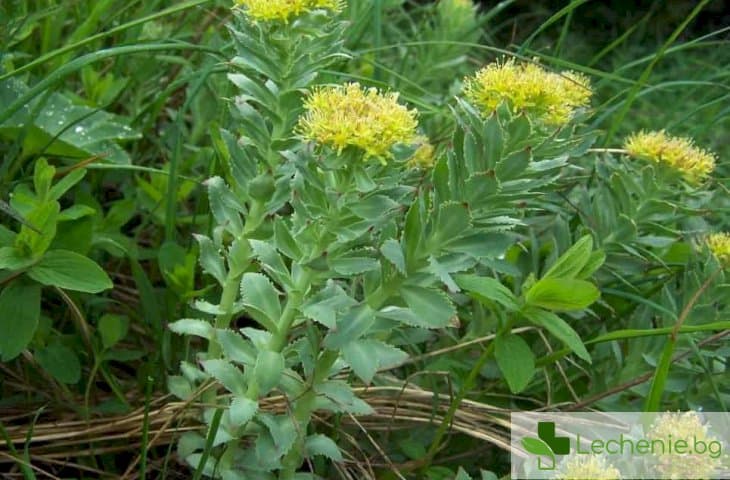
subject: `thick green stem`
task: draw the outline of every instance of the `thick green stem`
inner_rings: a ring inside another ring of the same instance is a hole
[[[284,309],[278,323],[276,332],[272,332],[272,337],[268,346],[269,350],[275,352],[281,352],[286,344],[290,330],[295,319],[298,310],[302,303],[305,294],[310,286],[312,275],[311,270],[305,269],[298,281],[294,289],[290,292]],[[253,400],[257,400],[259,395],[259,387],[255,378],[252,378],[247,388],[246,397]]]
[[[233,314],[233,307],[238,294],[242,274],[231,275],[229,272],[224,285],[219,306],[222,313],[215,317],[214,329],[224,329],[229,327]],[[214,359],[220,357],[221,353],[221,349],[219,344],[215,339],[210,340],[208,352],[208,359]]]

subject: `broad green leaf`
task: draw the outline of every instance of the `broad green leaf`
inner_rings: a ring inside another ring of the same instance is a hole
[[[459,287],[454,281],[451,275],[454,271],[451,265],[444,264],[440,263],[433,255],[428,258],[429,263],[427,271],[435,276],[448,288],[449,292],[455,293],[460,291]]]
[[[35,161],[33,179],[34,189],[36,194],[40,200],[44,202],[50,200],[48,195],[56,171],[55,167],[49,165],[45,158],[42,157]]]
[[[584,309],[596,301],[600,296],[600,292],[595,285],[584,280],[580,280],[565,278],[543,278],[534,284],[527,292],[525,296],[525,300],[528,305],[539,307],[554,311],[568,311]]]
[[[226,255],[229,272],[228,274],[232,276],[237,276],[243,274],[250,265],[253,253],[252,252],[252,247],[248,240],[244,238],[236,238],[231,244]]]
[[[209,340],[212,338],[214,330],[209,321],[197,319],[189,319],[187,318],[178,320],[169,324],[168,328],[175,333],[183,335],[198,336]]]
[[[365,384],[369,384],[374,376],[378,369],[378,360],[375,349],[367,339],[355,340],[346,344],[342,348],[342,356],[346,363],[351,367],[353,371]]]
[[[344,345],[357,339],[367,332],[376,320],[375,311],[365,303],[352,308],[343,315],[337,319],[336,328],[330,331],[325,338],[324,343],[325,347],[332,350],[337,350],[343,347]]]
[[[544,328],[563,343],[581,358],[590,363],[591,359],[590,355],[586,349],[584,344],[580,337],[574,329],[562,319],[553,313],[542,309],[529,307],[522,310],[523,315],[530,321],[539,326]]]
[[[535,358],[533,353],[529,346],[521,337],[511,334],[495,338],[495,355],[497,363],[505,378],[512,393],[518,393],[525,389],[534,375],[535,369]]]
[[[213,177],[205,181],[205,184],[208,188],[208,195],[210,207],[217,224],[223,226],[235,236],[239,236],[243,229],[243,222],[240,215],[245,212],[245,208],[241,204],[225,183],[221,177]]]
[[[215,330],[215,335],[227,358],[237,363],[249,366],[254,365],[256,358],[256,351],[254,346],[246,339],[241,335],[231,330],[221,330]]]
[[[320,455],[324,456],[333,461],[338,462],[344,461],[340,450],[336,443],[330,438],[322,434],[309,435],[305,440],[305,454],[309,457]]]
[[[192,386],[189,380],[183,376],[175,375],[168,375],[167,380],[167,388],[169,392],[178,398],[182,400],[188,400],[192,396],[193,390]]]
[[[14,141],[21,140],[20,133],[25,133],[22,146],[24,155],[31,156],[38,154],[61,157],[84,158],[95,156],[103,157],[105,161],[120,164],[131,164],[128,154],[116,142],[120,140],[138,139],[141,135],[125,124],[121,117],[77,103],[61,93],[52,93],[47,96],[39,95],[25,107],[20,109],[4,122],[0,122],[0,136]],[[28,87],[14,77],[0,82],[0,105],[10,105],[19,97],[27,93]],[[30,116],[42,99],[43,103],[36,115]]]
[[[329,281],[325,287],[316,294],[310,297],[302,307],[302,313],[307,317],[331,329],[335,328],[338,313],[343,312],[357,304],[357,301],[348,295],[342,288],[333,281]]]
[[[102,339],[102,343],[105,349],[112,347],[127,335],[129,324],[129,319],[125,316],[114,314],[105,314],[99,319],[98,329]]]
[[[278,385],[285,365],[284,357],[281,353],[265,350],[260,350],[257,356],[254,368],[254,373],[259,389],[260,394],[264,395],[274,388]]]
[[[250,240],[249,242],[254,254],[259,261],[264,270],[281,286],[289,288],[293,288],[289,270],[280,254],[274,246],[269,241]],[[229,256],[229,264],[230,258],[233,252]],[[233,243],[236,245],[238,241]]]
[[[399,365],[407,359],[408,355],[401,350],[385,343],[374,339],[361,339],[352,342],[344,346],[342,350],[343,359],[351,366],[356,375],[366,383],[370,383],[375,373],[380,369],[386,369],[395,367]]]
[[[355,275],[378,269],[381,266],[376,258],[362,256],[366,252],[348,252],[348,253],[341,255],[337,255],[332,257],[328,257],[327,261],[331,269],[340,274],[348,276]],[[356,256],[354,255],[360,253],[361,256]]]
[[[89,293],[97,293],[112,288],[113,284],[105,271],[89,258],[70,251],[62,250],[51,250],[46,253],[38,264],[34,265],[27,273],[31,278],[45,285],[54,286],[64,289]]]
[[[417,199],[411,205],[406,215],[403,237],[405,250],[405,256],[409,264],[413,264],[416,258],[421,243],[423,238],[423,224],[420,209],[420,204]]]
[[[341,257],[339,258],[329,258],[328,262],[331,268],[336,272],[342,275],[356,275],[378,269],[381,266],[377,259],[365,257]]]
[[[226,271],[223,259],[221,255],[214,245],[210,238],[203,235],[193,234],[200,247],[199,261],[204,272],[214,277],[220,285],[224,285],[226,280]]]
[[[338,380],[329,380],[316,385],[312,388],[318,393],[318,399],[326,399],[330,401],[326,406],[322,407],[335,412],[348,412],[357,415],[369,415],[375,411],[368,404],[355,395],[350,386],[346,382]]]
[[[288,414],[274,416],[268,413],[259,412],[256,417],[266,426],[278,450],[278,453],[283,455],[288,452],[298,437],[299,430],[293,421],[293,417]]]
[[[57,380],[62,383],[69,384],[75,384],[81,379],[81,364],[75,352],[66,346],[59,343],[53,343],[44,348],[35,352],[35,357],[41,367],[52,375]]]
[[[302,258],[302,251],[290,232],[289,228],[284,219],[280,217],[277,217],[274,222],[274,242],[277,248],[285,255],[291,259],[297,261]]]
[[[237,368],[226,360],[218,359],[207,360],[202,363],[204,370],[208,373],[224,386],[230,392],[239,396],[244,396],[247,389],[247,385],[243,373]]]
[[[495,168],[502,158],[503,152],[503,135],[501,126],[497,115],[493,114],[484,124],[483,136],[482,138],[487,150],[486,153],[487,168],[481,168],[482,171]]]
[[[399,207],[399,204],[385,195],[371,195],[347,206],[354,214],[361,218],[369,220],[375,220],[386,215],[391,211]]]
[[[258,410],[258,402],[245,397],[237,396],[232,400],[229,408],[229,412],[231,423],[236,427],[244,425],[255,416]]]
[[[576,278],[581,279],[586,279],[592,276],[604,263],[606,259],[606,254],[601,250],[597,250],[592,252],[587,262],[583,268],[576,274]]]
[[[41,288],[38,284],[25,285],[22,281],[16,280],[5,287],[0,294],[0,354],[3,361],[8,361],[18,356],[28,345],[32,339],[38,325],[40,314]]]
[[[515,152],[502,159],[497,163],[495,171],[497,178],[501,181],[511,180],[520,178],[529,165],[532,158],[532,154],[530,149],[523,149],[523,150]]]
[[[24,224],[15,239],[15,245],[24,254],[37,258],[41,256],[49,247],[56,235],[57,221],[60,210],[60,205],[56,202],[46,202],[35,207],[31,212],[26,215],[25,219],[28,224],[34,227],[37,231]]]
[[[243,302],[246,308],[253,317],[269,330],[275,330],[281,315],[281,305],[276,291],[267,277],[258,273],[247,273],[243,275],[241,283],[241,290]]]
[[[433,233],[428,245],[433,249],[437,249],[445,245],[462,236],[465,232],[469,232],[471,227],[471,217],[468,208],[464,205],[460,203],[447,203],[441,205],[438,211]]]
[[[442,328],[447,326],[455,315],[456,311],[453,305],[446,294],[437,290],[416,286],[411,286],[408,285],[401,287],[400,292],[403,298],[409,307],[419,319],[423,326],[430,328]]]
[[[553,265],[543,276],[543,278],[574,278],[584,268],[590,257],[593,246],[593,240],[591,234],[584,236],[580,239],[560,257],[556,261]]]
[[[86,205],[76,204],[60,212],[58,218],[58,222],[65,222],[77,220],[81,219],[81,218],[94,216],[96,214],[96,210]],[[65,233],[62,230],[59,234]]]
[[[15,247],[5,246],[7,247],[0,247],[0,270],[18,270],[32,265],[34,261],[32,258],[25,256]]]
[[[388,239],[383,244],[380,250],[384,257],[395,266],[398,271],[402,274],[406,275],[406,266],[404,253],[399,242],[394,239]]]
[[[488,277],[484,277],[468,274],[464,274],[455,276],[455,281],[460,287],[480,301],[489,300],[500,304],[511,311],[517,311],[519,307],[517,299],[508,288],[495,279]]]
[[[50,200],[57,200],[61,197],[76,184],[83,179],[86,174],[86,169],[75,169],[65,175],[54,185],[50,188],[48,196]]]

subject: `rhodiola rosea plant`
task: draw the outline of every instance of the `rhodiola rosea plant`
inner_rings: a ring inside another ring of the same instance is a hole
[[[408,351],[423,351],[442,331],[470,321],[475,308],[490,318],[497,333],[463,379],[445,417],[436,428],[426,457],[436,455],[452,417],[487,362],[494,358],[510,391],[521,392],[532,382],[536,367],[534,348],[513,329],[527,324],[547,332],[555,342],[584,363],[592,357],[572,323],[602,296],[592,277],[605,263],[625,261],[619,251],[596,249],[596,230],[614,225],[583,225],[579,219],[545,265],[536,260],[522,273],[505,259],[516,255],[527,225],[564,221],[567,209],[558,199],[579,195],[588,180],[580,173],[596,155],[589,150],[595,136],[576,129],[589,110],[591,93],[588,79],[576,73],[553,73],[532,62],[497,61],[466,80],[462,96],[454,99],[452,111],[456,126],[448,144],[433,146],[418,125],[418,113],[402,103],[396,93],[352,83],[327,84],[323,72],[347,56],[341,45],[346,24],[338,20],[340,1],[304,0],[296,2],[240,0],[230,31],[238,53],[230,62],[230,79],[241,91],[231,102],[232,124],[213,135],[222,173],[206,181],[214,224],[210,232],[197,234],[201,267],[217,288],[192,304],[200,316],[171,323],[172,331],[204,339],[203,346],[169,381],[171,392],[185,400],[200,396],[207,434],[185,433],[179,441],[178,452],[197,472],[222,479],[318,479],[310,460],[320,455],[338,463],[344,459],[337,442],[312,422],[316,412],[363,415],[373,410],[353,392],[354,383],[376,383],[378,372],[396,368],[408,358]],[[654,224],[650,214],[627,230],[615,229],[610,242],[646,243]],[[614,182],[635,180],[631,167],[612,157],[605,166]],[[650,191],[661,205],[669,191],[653,182],[631,184]],[[609,192],[592,189],[583,195],[587,206]],[[284,397],[285,412],[265,408],[273,397]],[[630,194],[620,208],[636,209]],[[618,224],[627,214],[614,212]],[[697,197],[688,185],[687,198]]]

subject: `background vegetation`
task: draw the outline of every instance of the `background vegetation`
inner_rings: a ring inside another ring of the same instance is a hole
[[[180,360],[191,360],[196,342],[172,333],[166,325],[191,315],[190,301],[213,292],[209,278],[198,266],[199,248],[192,233],[206,233],[214,223],[202,181],[224,170],[213,144],[219,127],[232,125],[229,106],[238,89],[225,77],[234,48],[226,24],[231,21],[230,2],[222,0],[75,1],[6,0],[0,3],[0,247],[25,234],[24,248],[43,256],[44,270],[29,266],[0,248],[0,474],[15,478],[191,478],[192,472],[175,455],[174,437],[195,424],[186,408],[168,395],[167,377],[178,373]],[[536,332],[527,337],[536,353],[538,373],[519,395],[512,394],[493,361],[487,362],[466,397],[477,403],[435,457],[427,454],[437,427],[426,423],[402,430],[372,419],[348,426],[341,447],[370,462],[380,478],[397,478],[395,470],[410,478],[454,478],[460,466],[473,475],[506,474],[509,457],[496,444],[502,436],[493,408],[526,409],[545,407],[638,410],[650,403],[663,408],[726,411],[730,396],[727,283],[721,273],[705,284],[713,269],[696,238],[705,232],[730,230],[728,184],[730,149],[730,32],[727,1],[630,2],[635,8],[623,14],[624,2],[482,2],[472,15],[459,14],[459,1],[350,0],[342,16],[349,21],[344,44],[351,57],[323,70],[321,82],[356,81],[401,92],[401,100],[419,111],[421,125],[439,152],[447,149],[455,125],[451,112],[465,76],[506,53],[539,60],[547,69],[580,71],[590,78],[596,94],[582,132],[598,132],[594,148],[617,148],[627,134],[645,128],[690,136],[720,158],[712,180],[671,218],[676,224],[662,232],[655,224],[631,241],[608,247],[609,263],[595,276],[603,297],[594,309],[569,319],[591,350],[592,364],[580,362]],[[566,185],[524,218],[497,270],[521,281],[576,242],[581,223],[601,237],[600,225],[592,224],[610,204],[610,192],[573,190]],[[496,324],[478,310],[409,351],[410,360],[375,383],[384,389],[404,379],[422,391],[450,396],[460,389]],[[670,332],[680,318],[690,333],[681,336],[661,391],[650,388]],[[411,413],[427,420],[436,403],[431,396],[408,390]],[[386,410],[397,400],[378,397],[376,389],[361,394]],[[324,477],[341,478],[324,463],[315,467]],[[30,232],[42,230],[41,245]],[[596,154],[596,162],[615,161]]]

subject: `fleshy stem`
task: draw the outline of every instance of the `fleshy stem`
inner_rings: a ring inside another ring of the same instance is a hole
[[[296,317],[297,311],[301,305],[305,294],[311,285],[312,273],[309,269],[304,269],[294,289],[289,293],[287,302],[278,323],[276,332],[272,332],[272,337],[268,345],[268,349],[273,352],[281,352],[286,344],[291,327]],[[246,397],[252,400],[257,400],[259,395],[259,387],[255,378],[252,378],[247,388]]]
[[[293,413],[294,420],[300,425],[303,431],[308,427],[308,423],[315,409],[315,403],[317,395],[312,387],[297,400]],[[304,456],[302,441],[301,437],[299,444],[293,447],[283,460],[283,467],[279,475],[279,480],[292,480],[295,476],[297,470],[301,464]],[[311,385],[315,385],[326,380],[329,372],[339,356],[339,352],[331,350],[324,350],[318,361],[313,374]],[[400,282],[395,279],[380,285],[366,300],[369,306],[375,310],[381,309]]]
[[[497,341],[503,336],[511,331],[516,319],[514,316],[510,316],[499,331],[494,339],[483,352],[469,373],[458,393],[451,403],[450,407],[440,425],[437,431],[430,447],[423,461],[423,469],[427,468],[430,464],[433,458],[440,446],[447,429],[451,424],[457,409],[466,396],[474,387],[476,380],[484,365],[494,352]]]

